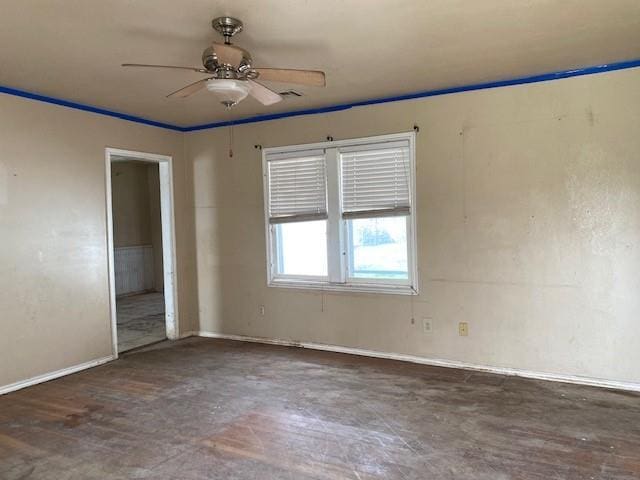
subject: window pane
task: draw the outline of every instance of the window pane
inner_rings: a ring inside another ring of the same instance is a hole
[[[357,278],[408,280],[407,241],[407,217],[401,216],[390,217],[357,219],[348,220],[349,276]]]
[[[327,224],[326,220],[299,222],[278,224],[275,226],[276,234],[276,247],[277,273],[284,275],[327,276],[327,234],[326,230]]]

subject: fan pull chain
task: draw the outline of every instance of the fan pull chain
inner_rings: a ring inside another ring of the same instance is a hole
[[[229,158],[232,158],[233,156],[233,124],[231,124],[229,130]]]

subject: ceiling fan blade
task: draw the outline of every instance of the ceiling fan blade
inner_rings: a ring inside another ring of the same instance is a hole
[[[252,80],[248,80],[248,82],[250,87],[249,94],[257,100],[264,105],[271,105],[281,101],[282,97],[277,93],[273,91],[261,84]]]
[[[207,81],[208,81],[212,78],[204,78],[206,79],[199,80],[184,87],[167,95],[167,98],[174,97],[185,98],[195,93],[201,89],[205,87]]]
[[[212,45],[212,49],[216,56],[219,64],[227,64],[235,67],[239,66],[244,56],[244,50],[238,47],[231,45],[216,43],[214,42]]]
[[[254,70],[259,74],[258,79],[266,81],[272,81],[276,82],[289,83],[312,86],[323,87],[326,85],[325,76],[324,72],[320,71],[287,69],[265,68],[255,68]]]
[[[126,63],[121,65],[124,67],[134,67],[157,68],[176,69],[187,70],[192,71],[200,73],[210,73],[206,69],[194,67],[175,66],[165,65],[138,64]]]

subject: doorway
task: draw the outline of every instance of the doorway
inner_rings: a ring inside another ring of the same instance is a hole
[[[107,225],[109,260],[109,285],[111,316],[112,346],[114,355],[168,339],[177,339],[175,259],[175,241],[171,157],[146,153],[106,148]]]

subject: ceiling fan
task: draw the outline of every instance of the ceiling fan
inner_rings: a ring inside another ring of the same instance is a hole
[[[164,68],[187,70],[206,74],[206,77],[167,95],[168,98],[173,97],[185,98],[205,88],[218,96],[222,104],[228,109],[240,102],[249,95],[264,105],[270,105],[283,100],[279,94],[255,80],[261,80],[321,87],[325,86],[325,75],[323,71],[268,68],[253,68],[252,63],[252,58],[248,51],[231,44],[231,38],[243,29],[243,23],[235,18],[225,16],[216,18],[212,22],[212,27],[224,37],[224,43],[214,43],[205,49],[202,55],[203,67],[194,67],[124,63],[123,67]]]

